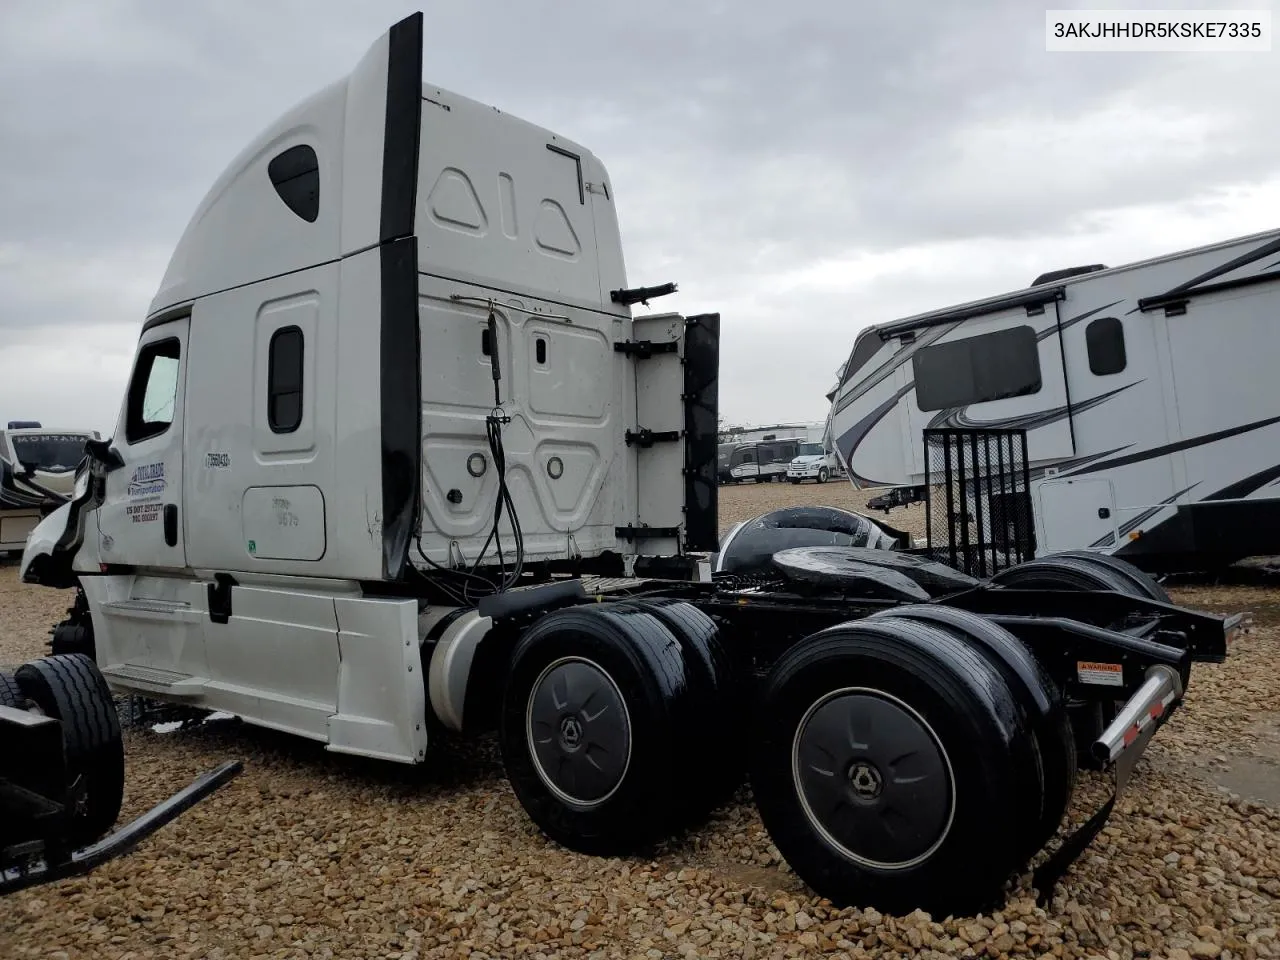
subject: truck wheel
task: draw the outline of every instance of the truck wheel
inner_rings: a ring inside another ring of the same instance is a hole
[[[124,756],[120,726],[113,699],[105,680],[93,661],[82,653],[45,657],[25,664],[16,670],[15,679],[22,692],[43,713],[60,721],[62,727],[73,812],[70,834],[73,844],[89,843],[105,834],[117,820],[122,803],[124,784]]]
[[[1032,736],[1020,722],[1015,699],[999,672],[969,646],[940,629],[917,621],[850,622],[823,630],[785,652],[765,680],[757,715],[759,747],[751,781],[762,819],[777,848],[802,880],[838,906],[870,907],[900,915],[919,908],[938,916],[975,913],[998,904],[1006,880],[1021,866],[1026,821],[1040,810],[1040,797],[1028,795],[1028,765],[1033,763]]]
[[[689,748],[692,756],[688,811],[689,823],[699,821],[731,796],[745,779],[745,744],[739,728],[744,706],[743,672],[721,640],[719,627],[711,617],[688,602],[672,598],[647,598],[619,603],[649,612],[667,628],[681,645],[687,671],[696,686],[691,701],[696,713]]]
[[[1045,558],[1066,557],[1081,560],[1112,571],[1124,578],[1130,588],[1123,591],[1133,596],[1141,597],[1163,603],[1171,602],[1169,595],[1155,579],[1145,572],[1121,558],[1089,551],[1064,551]]]
[[[66,610],[68,617],[57,624],[50,630],[51,638],[49,642],[51,654],[56,655],[83,653],[91,659],[96,659],[92,620],[87,601],[82,589],[77,586],[75,602]]]
[[[990,580],[1003,586],[1072,590],[1109,590],[1137,598],[1169,602],[1168,594],[1155,581],[1125,561],[1089,551],[1065,551],[1022,563],[999,573]],[[1080,701],[1069,704],[1079,766],[1084,769],[1099,769],[1102,765],[1092,755],[1089,746],[1114,718],[1121,702]]]
[[[545,835],[573,851],[601,855],[625,855],[648,849],[674,831],[688,806],[681,798],[695,753],[684,745],[696,716],[694,693],[679,643],[652,613],[601,604],[558,610],[542,617],[516,642],[503,699],[499,739],[506,774],[522,806]]]
[[[825,484],[829,478],[829,473],[826,467],[820,467],[818,474],[818,484]]]
[[[12,675],[0,671],[0,706],[22,709],[25,707],[25,698]]]
[[[1032,827],[1022,854],[1029,860],[1053,837],[1063,822],[1073,791],[1077,773],[1077,750],[1064,699],[1056,683],[1033,653],[1015,636],[997,623],[970,611],[937,604],[902,606],[871,615],[868,620],[908,619],[928,623],[943,630],[977,650],[1002,676],[1022,708],[1022,720],[1033,735],[1041,763],[1043,806],[1039,817]]]
[[[1052,554],[1044,557],[1030,560],[1002,570],[990,578],[991,583],[1016,588],[1033,588],[1060,590],[1105,590],[1118,592],[1131,596],[1148,598],[1144,591],[1121,572],[1107,565],[1096,562],[1095,558],[1060,554]]]

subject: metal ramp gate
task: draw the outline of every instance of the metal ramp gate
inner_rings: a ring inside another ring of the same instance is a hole
[[[1034,556],[1035,542],[1029,487],[1029,470],[1025,429],[924,429],[926,552],[935,559],[975,577],[987,577]]]

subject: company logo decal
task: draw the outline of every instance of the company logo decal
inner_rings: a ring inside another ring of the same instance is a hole
[[[165,468],[164,461],[137,467],[129,481],[126,492],[128,497],[134,498],[152,497],[162,495],[166,487]]]

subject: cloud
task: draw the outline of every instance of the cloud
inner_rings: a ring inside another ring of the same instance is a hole
[[[822,418],[829,380],[862,326],[1019,287],[1042,271],[1077,262],[1120,263],[1271,227],[1279,173],[1271,114],[1280,85],[1271,54],[1049,54],[1044,51],[1044,12],[1014,0],[965,4],[814,1],[788,5],[749,0],[580,6],[545,0],[512,3],[295,0],[170,4],[132,0],[8,0],[0,9],[0,265],[0,408],[26,416],[111,430],[140,323],[173,246],[203,193],[242,146],[289,106],[347,71],[386,26],[420,6],[427,14],[424,79],[562,133],[588,146],[610,168],[631,283],[679,282],[681,292],[653,307],[723,313],[721,409],[734,422]]]

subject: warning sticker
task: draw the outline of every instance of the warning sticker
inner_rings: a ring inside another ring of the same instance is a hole
[[[1085,661],[1077,661],[1078,678],[1082,683],[1098,685],[1123,686],[1123,672],[1121,664]]]

